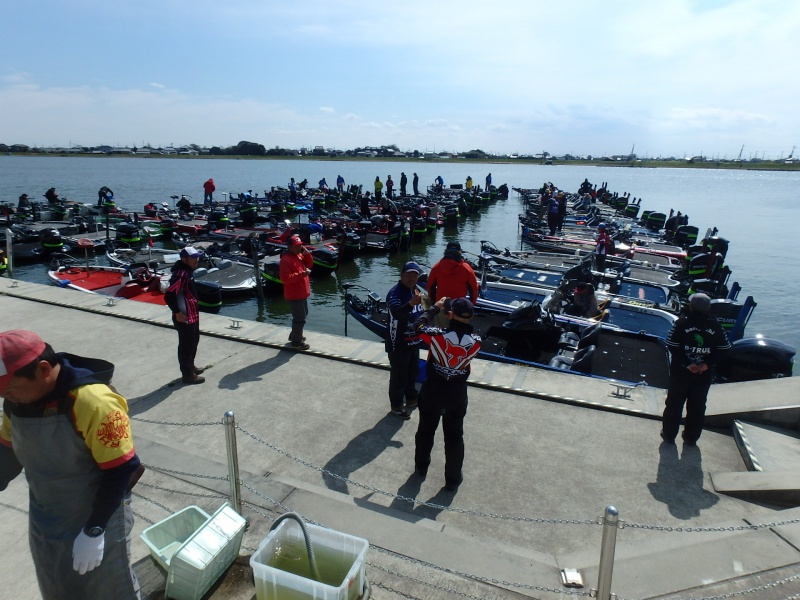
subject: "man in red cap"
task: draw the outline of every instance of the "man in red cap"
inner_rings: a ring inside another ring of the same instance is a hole
[[[29,490],[29,541],[41,594],[44,599],[105,598],[136,598],[139,585],[130,567],[129,547],[133,516],[130,504],[130,492],[143,470],[133,444],[126,400],[108,387],[115,367],[107,361],[56,352],[35,333],[22,330],[0,332],[0,396],[4,397],[0,447],[0,490],[4,490],[24,468]]]
[[[299,350],[307,350],[310,346],[306,343],[303,331],[308,313],[308,305],[307,300],[310,295],[310,282],[309,278],[313,264],[313,258],[311,254],[305,247],[299,235],[292,235],[289,239],[287,245],[287,251],[282,254],[279,269],[280,277],[284,290],[284,297],[289,305],[292,316],[292,327],[289,339],[292,348]]]
[[[203,185],[204,193],[204,205],[211,205],[213,200],[213,193],[216,189],[213,178],[209,178]]]
[[[183,383],[191,385],[204,383],[205,378],[200,376],[205,370],[194,365],[200,338],[200,331],[198,298],[193,277],[193,273],[203,252],[191,246],[186,246],[180,252],[179,259],[173,266],[169,286],[164,298],[172,313],[173,324],[178,334],[178,357]]]

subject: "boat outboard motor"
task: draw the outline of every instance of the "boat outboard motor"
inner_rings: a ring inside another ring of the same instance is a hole
[[[160,220],[160,227],[162,239],[168,240],[172,238],[177,228],[177,222],[173,219],[165,218]]]
[[[636,218],[638,214],[640,209],[640,205],[636,204],[628,204],[624,210],[624,215],[629,218]]]
[[[115,237],[116,241],[126,243],[132,248],[138,247],[141,243],[141,236],[138,228],[135,224],[125,222],[119,224],[116,229],[116,233]]]
[[[640,223],[642,226],[646,226],[649,215],[653,213],[655,211],[649,210],[645,210],[647,211],[643,211],[641,216]]]
[[[723,258],[726,257],[730,242],[726,239],[717,236],[705,238],[704,242],[707,246],[723,256]]]
[[[248,227],[252,227],[255,225],[257,212],[257,208],[255,204],[248,202],[246,202],[239,205],[239,213],[243,226]]]
[[[735,325],[743,307],[742,303],[734,300],[726,299],[712,299],[709,314],[715,317],[720,323],[727,334],[729,334]]]
[[[208,224],[209,230],[226,229],[229,223],[229,220],[225,211],[217,209],[212,210],[208,216]]]
[[[664,227],[667,217],[664,213],[654,212],[647,215],[646,225],[645,223],[646,228],[652,231],[659,231]]]
[[[792,377],[793,361],[797,349],[789,345],[773,339],[758,336],[754,338],[745,338],[732,343],[731,348],[716,368],[716,378],[718,382],[725,383],[787,377]]]
[[[542,311],[541,304],[537,301],[521,306],[513,311],[503,323],[502,327],[508,329],[530,331],[539,331],[544,329],[546,325],[542,319]]]
[[[704,278],[714,278],[717,273],[723,264],[723,257],[719,252],[713,255],[709,253],[701,253],[692,257],[688,264],[688,274],[691,279]]]
[[[50,229],[39,232],[39,238],[42,249],[46,254],[63,251],[64,243],[60,232],[56,229]]]
[[[672,241],[683,248],[692,247],[696,242],[699,230],[698,227],[687,225],[681,225],[676,230]]]

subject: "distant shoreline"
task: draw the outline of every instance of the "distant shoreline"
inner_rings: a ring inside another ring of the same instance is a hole
[[[310,160],[325,162],[400,162],[428,164],[516,164],[551,166],[605,167],[624,168],[666,168],[757,171],[800,171],[800,162],[787,163],[775,161],[747,162],[721,161],[691,162],[679,160],[670,161],[641,159],[636,161],[570,160],[550,160],[543,162],[539,159],[498,159],[460,158],[438,159],[406,157],[336,157],[307,155],[295,156],[203,155],[124,154],[66,153],[57,153],[7,152],[4,156],[21,157],[44,157],[116,159],[121,158],[194,160],[279,160],[283,161]]]

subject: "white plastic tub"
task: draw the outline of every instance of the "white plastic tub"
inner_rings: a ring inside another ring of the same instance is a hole
[[[321,581],[315,581],[312,576],[303,534],[298,523],[286,519],[266,536],[250,559],[250,564],[254,574],[257,600],[355,600],[363,595],[366,580],[364,572],[366,552],[368,548],[368,540],[310,524],[306,525],[315,555]]]

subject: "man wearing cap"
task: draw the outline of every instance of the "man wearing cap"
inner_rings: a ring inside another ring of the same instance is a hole
[[[686,418],[682,436],[685,446],[695,446],[702,432],[708,391],[713,379],[713,368],[724,356],[730,345],[724,330],[716,318],[709,314],[711,302],[707,294],[697,293],[690,298],[688,314],[683,315],[674,323],[666,341],[671,355],[669,384],[662,420],[661,437],[665,443],[672,444],[677,436],[683,410],[686,404]]]
[[[209,178],[203,185],[204,195],[204,205],[211,205],[213,201],[213,193],[216,189],[215,184],[213,178]]]
[[[26,209],[30,207],[29,195],[24,193],[19,196],[18,203],[18,208],[22,209]]]
[[[385,343],[390,365],[389,396],[391,412],[405,421],[411,418],[408,409],[417,406],[416,380],[419,372],[419,338],[413,326],[414,321],[421,311],[421,301],[422,297],[416,288],[417,282],[422,271],[421,267],[416,262],[407,262],[402,269],[400,280],[387,294],[386,299],[389,315],[389,320]]]
[[[311,254],[305,247],[299,235],[292,235],[288,241],[288,248],[282,255],[280,260],[279,273],[284,289],[284,297],[289,305],[292,316],[292,326],[289,338],[291,347],[298,350],[307,350],[310,346],[305,341],[303,331],[308,313],[308,305],[307,300],[310,295],[310,282],[309,278],[313,264],[313,258]]]
[[[130,565],[129,547],[133,518],[129,493],[144,470],[134,449],[126,400],[108,386],[115,367],[107,361],[56,352],[35,333],[22,330],[0,332],[0,396],[4,397],[0,447],[0,490],[4,490],[24,468],[29,490],[29,542],[41,594],[44,599],[108,598],[132,599],[138,596],[138,584]]]
[[[463,260],[460,242],[452,241],[447,244],[444,256],[430,271],[426,285],[427,293],[433,303],[444,297],[455,298],[467,297],[473,305],[477,302],[478,292],[478,286],[475,274],[471,266]],[[440,326],[445,326],[446,311],[443,311],[437,321]]]
[[[204,383],[205,378],[200,376],[205,370],[194,365],[200,338],[199,313],[198,307],[197,294],[194,283],[193,272],[197,267],[199,258],[204,254],[194,247],[187,246],[180,251],[179,260],[173,265],[170,284],[165,295],[165,299],[172,313],[173,324],[178,333],[178,359],[183,383],[191,385]]]
[[[414,326],[421,340],[429,346],[426,368],[428,376],[422,386],[419,399],[419,424],[415,439],[415,473],[425,478],[431,459],[431,453],[440,419],[442,420],[445,449],[445,489],[455,491],[462,482],[462,468],[464,456],[463,422],[467,409],[467,380],[471,371],[470,363],[480,350],[481,340],[473,331],[470,321],[474,313],[473,304],[466,298],[458,298],[450,302],[449,326],[445,329],[430,326],[438,313],[444,311],[448,298],[441,298],[418,318]]]

